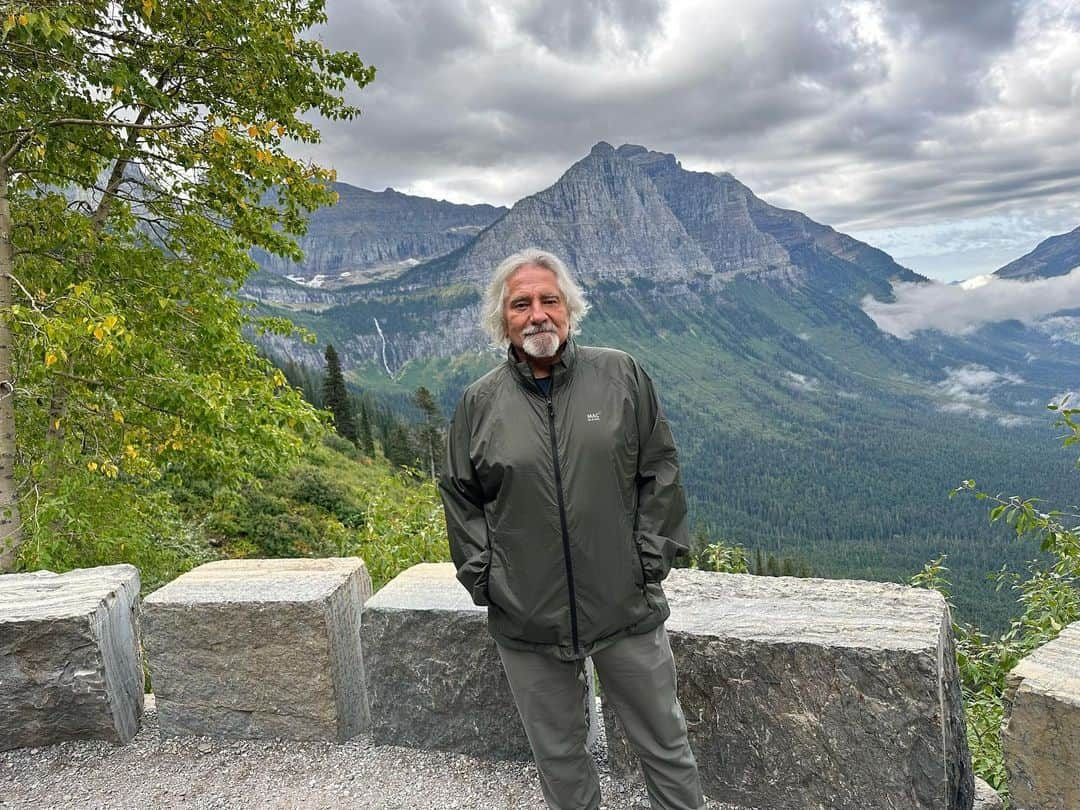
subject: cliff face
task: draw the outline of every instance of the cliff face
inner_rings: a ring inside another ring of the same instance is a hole
[[[477,238],[452,271],[455,280],[483,286],[497,262],[513,251],[532,246],[552,251],[568,264],[582,283],[588,285],[607,280],[645,277],[660,282],[686,282],[697,276],[711,276],[714,269],[699,245],[686,231],[646,173],[635,162],[623,159],[611,146],[603,142],[594,147],[588,156],[572,166],[554,185],[517,203],[508,214]]]

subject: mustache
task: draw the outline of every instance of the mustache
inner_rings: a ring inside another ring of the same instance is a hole
[[[542,333],[556,333],[557,329],[551,323],[535,326],[525,328],[522,333],[523,337],[529,336]]]

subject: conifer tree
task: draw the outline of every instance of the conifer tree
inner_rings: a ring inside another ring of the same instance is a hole
[[[330,411],[338,434],[356,444],[357,440],[357,429],[353,419],[351,405],[341,369],[339,358],[332,344],[328,344],[325,351],[326,367],[326,375],[323,387],[324,408]]]
[[[422,450],[428,463],[430,476],[434,479],[436,475],[436,465],[441,463],[443,440],[443,417],[430,391],[425,386],[421,386],[415,391],[414,402],[423,414],[423,421],[420,427],[419,436]]]
[[[372,427],[367,408],[366,403],[361,400],[360,407],[360,415],[358,433],[359,446],[362,452],[369,457],[373,457],[375,453],[374,441]]]
[[[384,444],[384,453],[387,459],[396,466],[404,467],[415,463],[416,459],[409,436],[404,426],[399,422],[395,421],[388,429]]]

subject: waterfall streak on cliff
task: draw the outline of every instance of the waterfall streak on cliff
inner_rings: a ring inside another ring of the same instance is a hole
[[[373,317],[374,323],[380,339],[381,341],[381,352],[383,364],[388,375],[393,379],[394,376],[388,365],[386,353],[386,340],[384,334],[381,329],[378,319]]]

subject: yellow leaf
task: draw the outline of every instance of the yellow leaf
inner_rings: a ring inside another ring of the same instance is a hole
[[[53,430],[59,430],[61,422],[61,418],[58,418],[53,421]]]
[[[112,414],[113,420],[119,424],[124,424],[124,418],[122,412],[118,410],[114,410]]]
[[[172,440],[171,445],[172,449],[178,451],[183,449],[183,443],[178,440]]]
[[[287,381],[284,375],[281,370],[276,370],[274,375],[273,380],[276,386],[284,386]]]
[[[222,127],[216,127],[212,132],[212,137],[215,142],[223,146],[228,140],[228,132]]]
[[[114,85],[112,89],[112,93],[114,97],[118,97],[122,94],[123,90],[122,86],[118,85]]]
[[[51,366],[57,362],[58,358],[56,354],[52,352],[48,352],[45,357],[45,363],[47,367]]]
[[[91,461],[86,464],[88,470],[92,472],[98,470],[98,465],[95,461]]]
[[[128,458],[133,460],[138,456],[138,452],[131,443],[124,446],[124,455]]]
[[[18,23],[23,26],[27,26],[29,22],[29,16],[25,13],[21,13],[18,18]]]
[[[114,315],[110,315],[105,318],[103,322],[104,326],[108,331],[115,327],[118,322],[118,318]]]
[[[99,341],[103,339],[105,335],[104,330],[100,326],[93,329],[93,336]]]
[[[276,134],[280,137],[284,136],[286,132],[285,127],[280,124],[276,126]]]
[[[257,127],[253,125],[248,127],[247,131],[250,137],[254,138],[259,135],[259,131]]]
[[[156,0],[143,0],[142,4],[144,16],[149,17],[152,13],[156,4]]]

